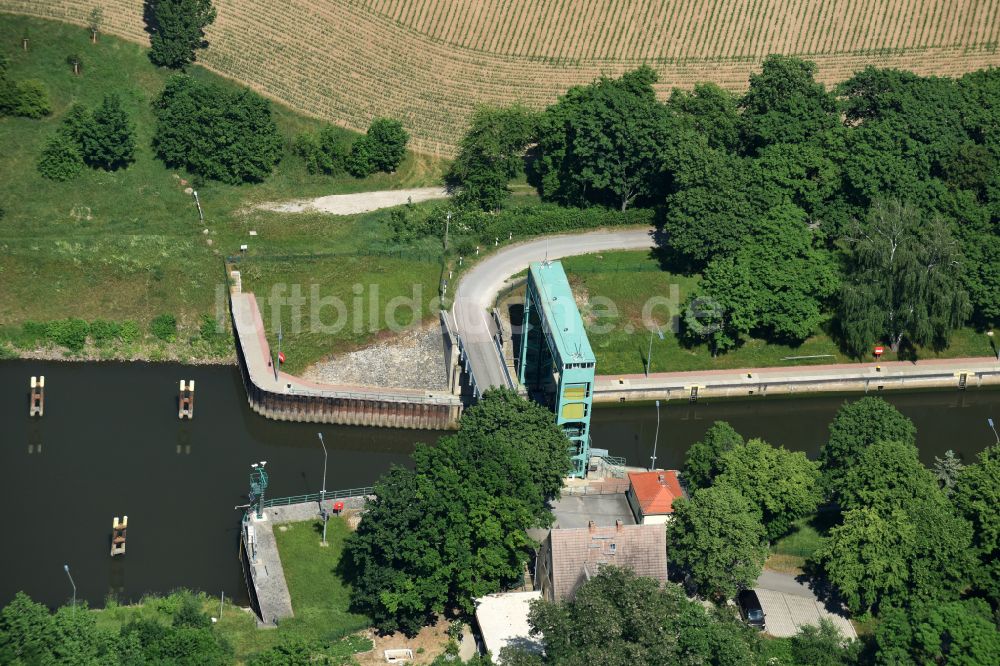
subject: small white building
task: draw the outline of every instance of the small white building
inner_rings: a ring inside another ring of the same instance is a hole
[[[542,591],[529,591],[491,594],[475,600],[476,608],[476,618],[486,649],[491,655],[495,664],[502,663],[499,657],[502,648],[509,645],[529,650],[541,654],[543,647],[540,636],[531,636],[528,615],[531,602],[542,598]]]

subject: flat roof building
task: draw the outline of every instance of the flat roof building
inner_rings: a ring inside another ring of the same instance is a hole
[[[543,598],[540,591],[491,594],[475,600],[476,608],[475,615],[486,649],[491,655],[494,663],[501,664],[500,653],[502,648],[509,645],[541,654],[543,650],[541,636],[530,636],[530,627],[528,617],[531,602]]]

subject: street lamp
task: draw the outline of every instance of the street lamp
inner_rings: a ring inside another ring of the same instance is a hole
[[[648,378],[650,371],[651,355],[651,351],[653,339],[653,335],[654,329],[650,329],[650,336],[646,362],[646,369],[645,373]],[[655,325],[655,331],[661,341],[665,339],[658,325]]]
[[[998,435],[992,418],[987,418],[988,427],[989,426],[993,432],[996,438],[996,443],[1000,446],[1000,435]]]
[[[64,570],[69,579],[72,586],[73,591],[72,604],[74,611],[76,607],[76,586],[72,576],[70,572],[68,564],[64,564]]]
[[[656,399],[655,403],[656,407],[657,421],[654,438],[654,449],[653,454],[651,457],[651,465],[650,472],[656,469],[655,463],[657,456],[656,456],[658,440],[658,433],[660,421],[660,414],[659,409],[660,405],[660,401]]]
[[[327,465],[327,451],[325,445],[324,439],[322,433],[318,433],[318,437],[323,449],[324,457],[323,479],[322,483],[322,487],[320,495],[320,500],[321,502],[325,500],[325,494],[326,490],[325,485]]]

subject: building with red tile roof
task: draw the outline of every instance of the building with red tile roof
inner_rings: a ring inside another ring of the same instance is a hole
[[[637,524],[662,524],[668,522],[673,512],[673,500],[684,496],[676,470],[657,470],[648,472],[632,472],[628,473],[629,485],[627,499],[636,519]]]

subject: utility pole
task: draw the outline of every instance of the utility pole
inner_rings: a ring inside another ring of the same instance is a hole
[[[647,354],[645,374],[648,377],[650,373],[651,357],[651,352],[653,339],[653,335],[654,329],[650,329],[650,336],[648,349]],[[658,335],[661,341],[665,339],[658,325],[654,325],[656,334]]]
[[[656,469],[655,463],[657,456],[658,433],[660,421],[660,414],[659,410],[660,404],[660,400],[655,401],[656,408],[657,420],[654,438],[654,449],[653,454],[651,457],[651,465],[650,472]]]
[[[448,238],[450,225],[450,221],[452,214],[451,212],[448,212],[446,216],[446,230],[444,240],[444,249],[447,253],[448,245]]]

